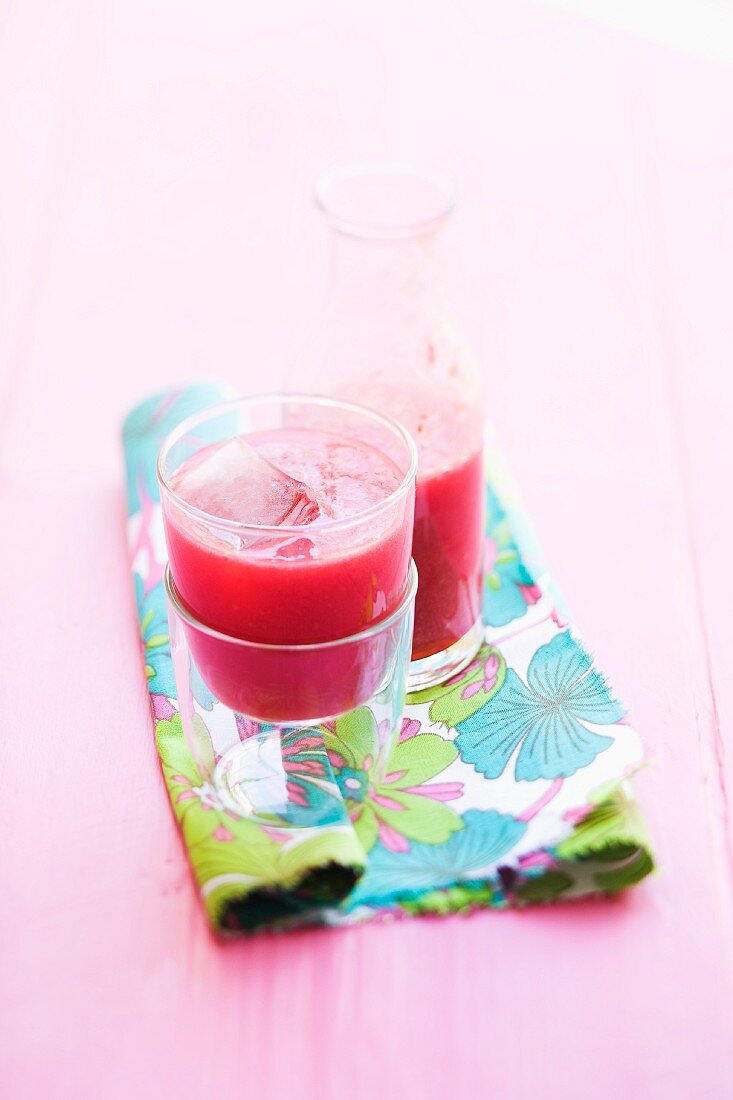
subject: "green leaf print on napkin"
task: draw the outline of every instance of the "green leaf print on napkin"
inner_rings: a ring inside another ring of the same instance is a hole
[[[440,845],[462,826],[460,816],[443,803],[461,795],[461,783],[432,783],[457,757],[457,751],[451,742],[434,733],[420,733],[420,723],[408,720],[403,721],[399,740],[386,763],[379,758],[380,732],[371,710],[363,707],[339,719],[323,730],[324,743],[357,836],[365,851],[369,853],[379,838],[387,849],[396,852],[408,850],[409,840]]]
[[[594,807],[586,817],[576,825],[571,835],[556,847],[557,858],[577,865],[585,863],[597,889],[612,893],[620,891],[646,877],[654,868],[649,839],[645,824],[638,806],[622,784],[610,782],[590,796]]]
[[[346,879],[351,886],[363,868],[363,855],[350,830],[280,830],[276,823],[267,826],[231,812],[223,803],[212,779],[215,759],[208,731],[199,716],[194,716],[195,742],[191,745],[185,740],[181,716],[177,713],[156,723],[156,740],[173,808],[186,842],[192,868],[213,925],[240,928],[297,919],[316,897],[321,904],[344,894],[337,886]],[[260,900],[245,912],[241,907],[255,891]],[[228,918],[228,909],[239,906],[236,922]]]
[[[429,713],[431,720],[450,729],[471,717],[481,709],[501,687],[506,677],[506,661],[502,654],[492,646],[484,644],[469,665],[460,673],[443,684],[409,695],[407,700],[408,706],[427,702],[431,704]]]
[[[528,904],[555,901],[565,892],[571,888],[573,880],[570,876],[556,869],[551,869],[545,871],[537,877],[528,877],[513,889],[514,896],[519,902]]]
[[[622,784],[612,782],[595,791],[590,798],[591,810],[575,827],[572,833],[557,846],[556,853],[562,859],[575,859],[590,855],[596,856],[606,848],[614,852],[634,850],[640,847],[649,845],[649,839],[643,819],[637,804],[625,791]]]

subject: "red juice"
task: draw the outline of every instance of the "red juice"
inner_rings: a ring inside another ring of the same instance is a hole
[[[201,448],[167,479],[172,494],[162,493],[170,569],[182,604],[211,632],[188,630],[189,642],[199,669],[214,694],[233,709],[273,722],[323,717],[346,710],[366,699],[377,685],[383,658],[373,639],[319,650],[270,649],[266,646],[300,647],[348,638],[394,612],[404,596],[409,565],[414,491],[398,492],[405,475],[387,454],[363,441],[322,430],[286,428],[247,434],[244,447],[269,463],[277,501],[272,503],[269,484],[252,484],[245,454],[243,476],[236,473],[239,457],[231,439]],[[252,524],[253,507],[264,501],[272,513]],[[217,636],[217,631],[245,641],[240,647]],[[284,509],[288,523],[278,521]]]
[[[483,456],[480,448],[448,468],[437,468],[419,476],[417,481],[413,553],[420,579],[415,612],[415,626],[412,655],[415,660],[443,651],[467,634],[479,618],[481,605],[483,529]]]
[[[483,430],[481,413],[439,388],[435,382],[391,382],[374,375],[365,383],[347,388],[350,396],[384,410],[406,428],[417,444],[418,452],[414,531],[412,552],[418,571],[419,584],[416,602],[412,657],[415,661],[442,652],[465,636],[480,618],[482,587],[482,563],[484,532]]]

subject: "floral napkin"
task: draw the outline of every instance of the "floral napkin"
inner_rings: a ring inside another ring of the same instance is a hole
[[[309,923],[343,924],[383,915],[431,914],[524,904],[622,890],[650,873],[654,863],[643,823],[628,779],[643,762],[642,747],[621,706],[568,621],[495,450],[488,445],[486,563],[483,612],[487,640],[471,666],[447,684],[408,697],[398,739],[387,766],[376,767],[382,735],[371,709],[364,707],[319,729],[297,732],[282,749],[290,794],[303,810],[299,830],[272,827],[231,813],[213,781],[218,755],[212,713],[216,706],[202,683],[187,703],[196,710],[200,741],[194,754],[183,736],[174,681],[162,578],[166,555],[155,470],[156,453],[164,436],[184,417],[227,396],[218,386],[201,385],[157,395],[131,411],[123,428],[129,507],[129,539],[147,681],[163,775],[211,925],[224,932]],[[322,813],[325,790],[329,809]]]

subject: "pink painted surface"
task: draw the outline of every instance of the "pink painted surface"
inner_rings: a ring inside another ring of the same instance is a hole
[[[733,946],[731,828],[733,681],[730,674],[731,536],[733,161],[729,139],[733,44],[685,52],[551,6],[468,4],[181,5],[82,0],[59,8],[30,1],[0,12],[0,501],[4,518],[0,580],[2,841],[0,1093],[13,1098],[182,1095],[493,1097],[729,1097],[733,1089]],[[154,756],[127,572],[118,425],[126,407],[152,389],[211,371],[245,389],[271,385],[297,348],[318,306],[326,272],[325,237],[308,205],[309,180],[328,162],[376,156],[412,158],[453,170],[463,182],[463,208],[454,235],[456,309],[483,362],[490,407],[561,585],[589,641],[626,700],[656,762],[637,784],[659,852],[659,876],[621,901],[269,938],[220,947],[209,936],[191,885]]]

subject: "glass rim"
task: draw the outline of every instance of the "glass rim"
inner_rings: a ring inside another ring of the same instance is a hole
[[[169,603],[180,620],[199,632],[221,641],[253,649],[275,652],[290,652],[299,653],[319,651],[361,642],[375,636],[392,626],[407,613],[414,603],[418,585],[417,567],[411,558],[405,590],[397,606],[386,616],[354,634],[324,642],[310,643],[261,643],[238,637],[213,628],[202,622],[185,606],[175,584],[169,562],[165,565],[164,584]]]
[[[417,474],[418,458],[417,447],[412,437],[398,421],[358,403],[316,394],[290,393],[274,393],[233,399],[209,407],[184,419],[163,440],[156,461],[156,474],[161,490],[174,500],[177,507],[199,522],[232,532],[246,531],[257,537],[303,535],[308,527],[321,532],[343,529],[360,524],[365,520],[377,515],[406,495]],[[218,517],[189,503],[173,489],[163,469],[163,464],[173,446],[190,431],[207,421],[245,407],[255,407],[263,405],[283,405],[295,403],[345,410],[354,413],[388,428],[405,446],[408,457],[408,468],[397,487],[383,499],[352,515],[338,519],[332,519],[313,525],[265,525]]]
[[[314,201],[319,211],[333,228],[346,235],[363,238],[386,239],[396,239],[427,234],[439,228],[455,210],[457,199],[456,187],[451,179],[437,172],[422,168],[409,162],[395,161],[367,161],[346,165],[341,165],[322,172],[316,180],[313,192]],[[332,206],[329,197],[331,190],[340,183],[366,176],[397,176],[408,177],[435,185],[443,191],[445,198],[444,205],[431,216],[393,224],[340,215]]]

